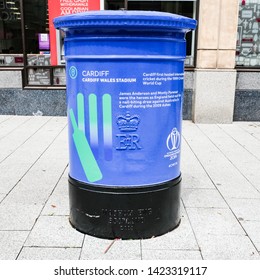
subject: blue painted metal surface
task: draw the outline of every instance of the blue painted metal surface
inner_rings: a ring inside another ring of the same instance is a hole
[[[186,53],[185,33],[196,26],[195,20],[167,13],[132,11],[96,11],[56,18],[54,22],[56,27],[64,30],[66,34],[65,43],[65,55],[67,66],[67,91],[70,167],[70,176],[79,181],[100,186],[119,187],[147,186],[165,182],[177,178],[180,174],[181,129],[183,93],[184,61]]]

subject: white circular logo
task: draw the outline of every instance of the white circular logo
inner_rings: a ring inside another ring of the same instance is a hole
[[[75,79],[77,76],[78,72],[76,67],[75,66],[71,66],[69,70],[69,76],[73,79]]]

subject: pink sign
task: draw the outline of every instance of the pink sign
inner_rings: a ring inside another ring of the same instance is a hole
[[[64,15],[77,13],[81,12],[85,12],[91,10],[100,10],[100,1],[98,0],[48,0],[49,14],[49,23],[50,35],[51,47],[50,45],[51,53],[51,64],[53,65],[57,65],[57,49],[56,44],[57,46],[56,37],[56,31],[54,27],[53,20],[56,17]]]

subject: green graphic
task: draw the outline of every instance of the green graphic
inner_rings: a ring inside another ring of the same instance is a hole
[[[78,120],[79,124],[77,125],[76,119],[72,108],[69,111],[70,118],[74,132],[73,133],[73,138],[79,158],[84,171],[87,178],[89,182],[95,182],[102,179],[102,174],[89,144],[82,129],[84,128],[85,130],[84,117],[84,97],[82,94],[78,94],[77,98],[78,112]]]

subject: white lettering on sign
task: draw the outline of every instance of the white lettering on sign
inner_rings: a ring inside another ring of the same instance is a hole
[[[89,5],[88,0],[60,0],[60,15],[64,15],[76,13],[83,12],[85,12],[89,10]]]
[[[109,71],[91,71],[83,70],[82,73],[82,75],[86,77],[87,76],[93,77],[97,77],[101,76],[99,77],[107,76],[109,75]]]

